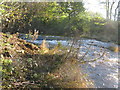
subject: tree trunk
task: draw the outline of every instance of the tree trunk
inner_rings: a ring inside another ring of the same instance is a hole
[[[106,19],[109,19],[109,0],[106,0]]]
[[[113,1],[110,8],[110,18],[111,20],[112,13],[112,9],[115,2]]]
[[[114,21],[117,20],[119,15],[116,15],[118,14],[116,13],[120,14],[119,13],[120,10],[119,10],[118,9],[120,9],[119,7],[120,7],[120,1],[119,1],[117,6],[115,10]],[[117,12],[117,11],[117,10],[119,11]]]

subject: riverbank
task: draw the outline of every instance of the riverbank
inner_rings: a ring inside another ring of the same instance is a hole
[[[1,69],[2,73],[2,87],[5,88],[87,88],[94,87],[93,83],[87,78],[80,68],[78,64],[78,61],[73,57],[67,57],[66,59],[66,55],[68,55],[67,49],[63,48],[63,49],[58,45],[53,48],[54,49],[48,50],[50,49],[45,46],[45,41],[39,46],[32,44],[16,37],[19,35],[15,34],[12,35],[8,34],[0,33],[0,44],[1,42],[0,49],[0,61],[2,65]]]
[[[112,51],[117,52],[119,52],[120,50],[120,46],[116,43],[112,41],[100,40],[101,39],[92,38],[87,36],[86,38],[86,36],[76,37],[77,38],[73,37],[69,37],[57,36],[43,36],[45,35],[41,36],[43,35],[38,35],[38,38],[37,39],[33,41],[33,39],[32,41],[30,37],[29,39],[29,35],[21,34],[20,38],[21,38],[27,41],[28,42],[38,45],[40,45],[42,42],[42,40],[46,40],[48,44],[47,48],[48,47],[52,47],[58,44],[59,43],[60,43],[64,46],[70,46],[70,42],[71,42],[75,39],[79,41],[77,42],[85,42],[87,45],[87,43],[90,44],[100,47],[105,48]],[[92,43],[93,42],[95,43]]]
[[[78,54],[78,59],[77,59],[79,62],[84,61],[87,63],[79,64],[80,68],[82,68],[82,72],[83,71],[96,83],[94,83],[96,88],[118,88],[118,61],[119,63],[118,56],[119,52],[118,45],[114,43],[110,42],[104,42],[93,39],[81,38],[78,42],[73,45],[74,48],[78,48],[80,50],[77,50]],[[56,36],[52,36],[52,40],[47,36],[45,36],[49,39],[46,39],[46,41],[48,44],[49,45],[54,46],[58,44],[58,42],[62,45],[66,47],[68,47],[72,45],[72,40],[68,41],[65,39],[66,40],[58,39],[60,40],[55,39],[57,38]],[[32,42],[31,40],[26,40],[26,41],[40,45],[41,44],[41,40],[39,39]],[[80,59],[82,58],[83,60]]]

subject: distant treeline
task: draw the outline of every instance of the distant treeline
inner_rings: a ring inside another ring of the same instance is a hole
[[[89,37],[105,39],[105,38],[108,39],[108,34],[110,37],[111,38],[107,41],[113,40],[111,41],[115,41],[117,37],[116,38],[117,28],[117,22],[115,21],[109,21],[105,19],[100,15],[96,13],[88,12],[86,12],[82,2],[30,2],[32,3],[24,2],[6,2],[2,4],[1,3],[2,21],[2,31],[4,32],[17,33],[15,32],[24,33],[28,33],[29,31],[34,32],[34,30],[35,30],[39,31],[39,34],[46,35],[54,35],[71,36],[76,35],[80,36],[81,35]]]

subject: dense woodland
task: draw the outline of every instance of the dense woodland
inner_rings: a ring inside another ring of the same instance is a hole
[[[103,40],[104,39],[106,39],[106,41],[113,41],[118,42],[116,41],[117,39],[117,21],[114,21],[107,18],[108,19],[103,18],[100,14],[97,13],[87,12],[85,8],[84,9],[84,4],[81,2],[33,2],[29,3],[25,2],[17,2],[12,3],[8,2],[1,5],[2,16],[2,31],[4,32],[17,33],[15,32],[24,33],[28,33],[29,31],[34,32],[34,30],[40,31],[39,32],[39,34],[42,35],[50,35],[69,36],[74,36],[76,33],[80,35],[77,36],[81,36],[91,37]],[[106,37],[108,34],[110,37],[111,38]]]
[[[83,80],[86,78],[79,69],[78,64],[79,64],[76,57],[75,56],[76,52],[75,54],[73,51],[77,50],[71,46],[72,47],[66,47],[60,46],[62,45],[58,43],[58,45],[51,49],[47,48],[45,44],[45,40],[43,40],[43,43],[39,46],[30,43],[23,40],[19,38],[19,33],[22,34],[32,34],[36,32],[40,35],[51,35],[58,36],[77,37],[92,38],[97,39],[102,41],[119,43],[118,40],[118,20],[114,19],[115,20],[111,20],[111,15],[107,14],[108,18],[103,18],[100,14],[86,11],[85,7],[83,2],[30,2],[32,3],[24,2],[1,2],[0,6],[1,22],[1,26],[2,32],[0,32],[0,64],[2,64],[2,66],[0,66],[0,70],[2,73],[2,87],[5,88],[61,88],[87,88],[94,87],[94,85],[92,81]],[[81,62],[84,63],[86,62]],[[80,77],[78,76],[81,75]]]

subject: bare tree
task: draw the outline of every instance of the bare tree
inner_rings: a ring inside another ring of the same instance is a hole
[[[120,11],[118,10],[120,6],[120,1],[119,1],[115,10],[114,21],[117,19],[118,15],[116,14]],[[118,11],[118,12],[117,13],[117,11]]]
[[[113,0],[113,1],[110,7],[110,19],[111,19],[113,6],[115,3],[115,1]]]
[[[119,4],[120,1],[116,0],[106,0],[104,1],[100,1],[100,4],[104,4],[106,8],[106,19],[111,20],[112,19],[113,11],[114,10],[115,10],[114,17],[113,17],[115,21],[116,15],[117,17],[117,12],[119,5],[117,5],[116,9],[115,7],[115,3],[119,2],[117,3]]]
[[[106,18],[109,19],[109,0],[106,0]]]

